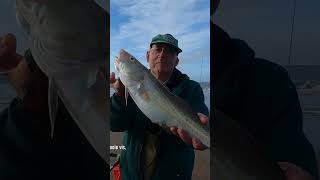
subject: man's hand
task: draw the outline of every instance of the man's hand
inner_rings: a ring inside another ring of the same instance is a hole
[[[315,180],[310,173],[295,165],[291,163],[287,162],[278,162],[278,164],[283,171],[285,176],[286,180]]]
[[[0,72],[3,72],[8,71],[16,67],[20,62],[22,58],[22,56],[16,53],[16,40],[14,35],[10,33],[2,37],[0,37]]]
[[[187,144],[188,144],[192,145],[195,150],[204,150],[209,148],[204,145],[204,143],[203,145],[199,139],[193,138],[190,137],[187,132],[182,129],[174,127],[171,127],[170,129],[172,133],[178,136]],[[201,113],[197,113],[200,120],[203,125],[204,125],[208,124],[209,120],[209,118],[203,114]]]

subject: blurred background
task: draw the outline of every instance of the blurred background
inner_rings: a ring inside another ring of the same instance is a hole
[[[320,80],[320,53],[318,53],[320,45],[320,24],[319,20],[320,16],[320,1],[316,0],[285,0],[279,1],[275,0],[263,1],[244,0],[240,1],[232,0],[223,0],[221,3],[215,15],[211,18],[213,22],[225,30],[231,37],[241,39],[246,41],[250,47],[254,49],[257,57],[269,60],[284,66],[288,71],[297,89],[303,111],[304,125],[304,131],[308,139],[312,143],[320,161]]]

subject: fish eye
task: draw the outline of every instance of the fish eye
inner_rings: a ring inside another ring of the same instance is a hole
[[[133,61],[136,59],[134,57],[130,57],[130,60]]]

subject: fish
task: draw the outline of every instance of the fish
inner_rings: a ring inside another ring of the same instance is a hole
[[[222,112],[215,108],[211,112],[211,116],[214,120],[211,124],[212,136],[211,142],[212,146],[211,164],[210,165],[213,170],[211,176],[213,180],[285,180],[284,174],[277,163],[272,160],[265,147],[257,141],[253,135],[245,128]]]
[[[68,1],[58,0],[51,1],[33,0],[13,0],[14,8],[18,23],[27,37],[31,53],[36,63],[49,79],[48,97],[49,115],[51,123],[51,137],[54,137],[54,127],[58,106],[58,98],[61,99],[65,107],[86,138],[99,155],[108,163],[109,161],[109,139],[107,135],[109,127],[108,119],[109,115],[109,103],[106,91],[109,87],[106,78],[100,79],[98,75],[101,68],[105,63],[109,55],[108,38],[109,30],[107,27],[109,14],[93,0],[72,0]]]
[[[176,127],[185,130],[190,136],[198,139],[206,146],[210,149],[210,129],[206,126],[201,124],[198,116],[187,102],[175,95],[150,73],[150,71],[133,56],[121,48],[118,58],[115,61],[115,67],[119,73],[120,80],[128,90],[128,92],[138,107],[153,123],[156,123],[164,127]]]

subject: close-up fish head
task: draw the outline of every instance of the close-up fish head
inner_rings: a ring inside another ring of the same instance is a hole
[[[126,85],[130,86],[130,84],[141,81],[144,79],[144,72],[146,71],[146,67],[145,67],[133,56],[127,52],[125,50],[121,49],[118,56],[115,61],[115,66],[117,70],[120,74],[120,78],[122,82]]]
[[[48,100],[48,113],[51,124],[51,136],[54,137],[54,129],[55,121],[58,117],[59,101],[61,101],[68,112],[88,141],[94,148],[99,155],[108,163],[108,147],[107,130],[109,125],[108,121],[107,110],[108,101],[105,91],[108,87],[106,83],[102,80],[97,78],[97,73],[107,54],[107,47],[105,39],[107,39],[108,29],[105,25],[109,18],[109,14],[93,0],[72,0],[68,1],[58,0],[12,0],[16,17],[21,29],[25,33],[29,48],[28,54],[34,61],[34,62],[48,78],[48,97],[42,97]]]

